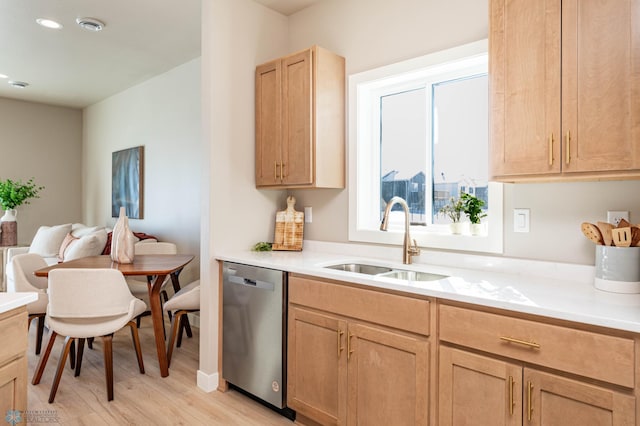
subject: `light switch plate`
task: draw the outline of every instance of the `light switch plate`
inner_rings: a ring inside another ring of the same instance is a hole
[[[514,232],[526,233],[530,232],[530,209],[513,209],[514,217]]]
[[[611,210],[607,211],[607,222],[608,222],[616,226],[617,226],[621,219],[625,219],[628,223],[629,219],[629,211],[614,211]]]

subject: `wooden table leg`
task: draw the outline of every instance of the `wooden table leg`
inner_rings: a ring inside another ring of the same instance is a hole
[[[160,299],[160,288],[165,279],[166,275],[157,275],[155,279],[149,287],[149,298],[151,314],[153,325],[159,364],[160,372],[162,377],[166,377],[169,375],[166,348],[163,325],[163,314]]]

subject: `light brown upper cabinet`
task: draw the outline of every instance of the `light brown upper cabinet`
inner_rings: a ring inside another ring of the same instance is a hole
[[[496,180],[509,181],[640,177],[640,0],[490,0],[490,91],[491,173]]]
[[[315,46],[306,50],[259,65],[256,69],[256,162],[256,188],[345,188],[345,59],[320,47]]]

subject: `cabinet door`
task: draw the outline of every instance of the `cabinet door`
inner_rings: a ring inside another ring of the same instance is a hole
[[[563,41],[562,76],[562,114],[564,143],[570,140],[564,151],[564,171],[571,172],[628,170],[640,168],[640,72],[640,0],[562,0],[562,37]]]
[[[631,396],[626,395],[607,389],[530,369],[525,368],[525,390],[524,417],[528,420],[530,425],[541,425],[550,426],[557,425],[608,426],[635,425],[635,399]]]
[[[287,406],[324,425],[346,425],[347,358],[346,347],[347,326],[345,322],[331,316],[312,312],[291,305],[289,310]]]
[[[27,409],[27,358],[23,356],[12,361],[0,368],[0,412],[2,416],[9,415],[9,410],[17,410],[23,412]]]
[[[378,425],[428,425],[428,420],[429,344],[426,340],[395,333],[364,325],[350,323],[347,347],[349,355],[348,378],[349,385],[348,420],[349,425],[373,426]]]
[[[439,399],[438,404],[439,424],[443,426],[454,425],[522,425],[522,366],[503,361],[440,345],[439,352]]]
[[[256,152],[255,166],[256,170],[256,185],[260,186],[280,184],[281,162],[281,108],[282,102],[281,79],[281,60],[277,60],[256,67],[255,98],[255,118]]]
[[[293,185],[309,185],[313,183],[313,111],[312,105],[313,99],[312,50],[307,50],[284,58],[282,62],[283,82],[283,100],[282,175],[284,184]]]
[[[561,137],[560,120],[560,53],[560,0],[490,0],[490,11],[489,69],[490,77],[490,146],[491,172],[494,177],[534,174],[557,174],[561,171],[560,144]]]

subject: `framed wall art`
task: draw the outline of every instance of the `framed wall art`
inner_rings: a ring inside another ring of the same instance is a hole
[[[127,217],[134,219],[143,219],[143,180],[144,146],[140,146],[118,151],[112,153],[112,217],[119,217],[120,207],[125,207]]]

